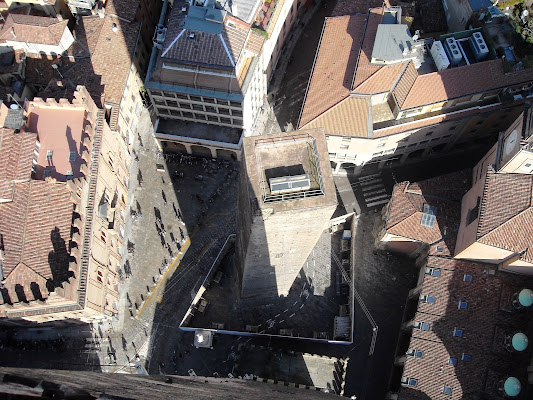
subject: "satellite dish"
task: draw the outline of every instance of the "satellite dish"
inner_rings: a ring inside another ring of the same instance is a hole
[[[523,333],[519,332],[515,334],[514,334],[512,338],[512,344],[513,348],[517,351],[523,351],[527,348],[528,344],[528,339],[526,335]]]
[[[520,304],[525,307],[530,307],[533,303],[533,292],[529,289],[522,289],[519,293],[518,299]]]
[[[527,10],[523,10],[522,15],[522,17],[527,17],[529,15],[529,11]]]
[[[11,104],[10,107],[10,109],[15,110],[19,109],[19,106],[16,104]]]
[[[521,384],[519,380],[515,377],[510,377],[505,380],[504,387],[505,394],[506,394],[511,397],[513,397],[518,396],[518,395],[521,391]]]
[[[419,39],[419,35],[417,34],[416,34],[411,38],[415,41]]]

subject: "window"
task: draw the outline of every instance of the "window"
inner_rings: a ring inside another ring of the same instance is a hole
[[[406,353],[407,356],[417,358],[423,358],[423,351],[413,349],[409,349]]]
[[[459,329],[455,327],[453,332],[453,336],[456,337],[462,337],[463,335],[463,330]]]
[[[449,395],[453,394],[452,393],[452,388],[448,386],[444,385],[443,388],[442,393]]]
[[[47,161],[51,161],[53,157],[53,150],[48,150],[46,155],[46,159]]]
[[[413,378],[406,377],[402,377],[401,381],[402,385],[414,387],[416,387],[418,383],[418,380]]]
[[[435,131],[430,131],[426,133],[425,134],[426,137],[431,136],[434,132]]]
[[[466,282],[472,282],[473,278],[473,276],[468,274],[464,274],[463,281]]]
[[[448,364],[451,365],[456,366],[457,364],[457,358],[450,357],[448,360]]]
[[[385,145],[385,143],[378,143],[377,146],[378,148],[386,146]]]
[[[46,170],[45,168],[43,177],[45,178],[50,177],[51,173],[51,170],[47,169]]]
[[[418,321],[415,321],[413,327],[416,329],[424,331],[429,331],[430,329],[430,325],[427,323],[422,322]]]
[[[424,204],[423,209],[423,213],[420,224],[426,227],[433,228],[435,224],[436,220],[436,215],[437,209],[435,206],[431,206],[428,204]]]
[[[420,301],[426,303],[434,304],[436,300],[435,297],[427,295],[421,295],[420,297]]]
[[[449,128],[449,131],[455,130],[456,128],[456,126],[453,126]]]
[[[341,144],[340,149],[345,150],[349,148],[349,145],[345,144]]]
[[[461,356],[462,361],[466,361],[467,362],[471,361],[471,356],[465,353],[462,353],[462,358]]]
[[[525,166],[527,168],[531,167],[532,164],[530,163],[526,163]]]
[[[381,151],[379,152],[373,153],[372,156],[373,157],[381,156],[383,152]]]
[[[66,179],[69,180],[73,179],[73,171],[69,170],[70,171],[67,171],[66,175]]]
[[[468,303],[466,301],[462,300],[460,301],[459,302],[458,309],[467,309],[468,305]]]
[[[76,152],[74,151],[70,151],[69,154],[69,162],[72,162],[76,161]]]
[[[439,269],[430,268],[426,268],[425,276],[426,275],[437,277],[440,277],[441,275],[441,270]]]
[[[106,235],[105,231],[101,231],[101,239],[105,244],[106,242]]]

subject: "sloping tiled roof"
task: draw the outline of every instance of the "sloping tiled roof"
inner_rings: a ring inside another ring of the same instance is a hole
[[[161,57],[172,60],[195,64],[217,65],[218,66],[232,68],[237,62],[244,46],[250,29],[250,25],[233,17],[226,15],[224,22],[221,27],[220,33],[212,33],[196,30],[187,29],[182,27],[182,23],[186,18],[186,14],[181,11],[180,7],[174,7],[171,12],[163,49]],[[190,37],[192,34],[194,38]]]
[[[533,284],[531,278],[506,273],[486,274],[489,265],[461,261],[448,258],[429,256],[427,260],[427,267],[440,270],[440,276],[425,275],[420,294],[435,297],[435,303],[420,302],[414,320],[431,324],[429,331],[413,330],[408,348],[424,352],[421,358],[407,357],[404,365],[403,376],[418,380],[415,388],[401,388],[400,393],[401,398],[410,399],[433,399],[494,398],[498,397],[495,387],[498,380],[510,375],[527,382],[528,351],[510,354],[503,345],[504,336],[518,331],[527,332],[531,309],[525,314],[509,312],[509,298],[517,289]],[[462,337],[453,336],[454,328],[460,329],[464,332]],[[443,393],[444,384],[452,389],[451,396]],[[467,301],[467,309],[459,309],[459,301]],[[464,282],[464,274],[472,275],[472,282]],[[470,361],[461,360],[463,354],[470,356]],[[447,361],[451,358],[456,358],[456,366]]]
[[[64,281],[67,277],[69,262],[68,245],[73,209],[73,204],[70,198],[70,192],[65,183],[57,183],[53,180],[43,181],[32,181],[17,183],[15,187],[14,198],[12,202],[0,204],[0,229],[4,242],[4,276],[8,276],[19,263],[23,263],[46,279],[53,279],[56,283]]]
[[[30,15],[9,14],[3,27],[0,33],[0,39],[4,40],[34,43],[49,45],[58,45],[66,27],[69,21],[65,20],[61,21],[56,18],[34,16]]]
[[[370,127],[369,124],[369,98],[355,97],[350,96],[341,101],[301,128],[305,129],[318,128],[323,128],[327,134],[352,136],[357,137],[368,137]]]
[[[94,53],[91,58],[91,62],[94,74],[100,77],[100,84],[104,86],[105,102],[118,104],[120,102],[130,69],[138,35],[140,24],[136,22],[127,22],[121,21],[106,15]],[[117,26],[119,31],[113,32],[112,30],[114,22]]]
[[[87,16],[79,19],[79,20],[75,27],[73,34],[75,38],[75,41],[72,46],[68,49],[67,53],[77,58],[84,57],[89,57],[94,53],[102,27],[105,20],[101,18],[97,15],[93,16]]]
[[[402,63],[398,64],[385,66],[380,69],[360,85],[353,90],[354,93],[363,94],[376,94],[391,91],[393,87],[398,80],[399,76],[403,73],[408,64],[406,63]]]
[[[395,86],[392,92],[395,97],[398,104],[400,109],[404,103],[406,98],[414,83],[418,76],[416,69],[413,62],[409,62],[406,68],[401,77]]]
[[[480,220],[477,233],[477,238],[480,238],[528,208],[531,207],[533,180],[533,176],[524,174],[496,173],[492,168],[488,168],[487,173],[483,197],[480,207]]]
[[[134,21],[136,14],[138,1],[132,4],[131,0],[106,0],[105,5],[105,10],[106,14],[110,14],[115,15],[128,20],[129,21]]]
[[[57,99],[62,97],[71,99],[77,85],[85,86],[99,107],[105,102],[119,105],[129,73],[140,27],[139,22],[127,22],[106,14],[104,19],[97,17],[82,18],[83,29],[78,26],[76,37],[80,33],[78,41],[73,44],[69,50],[69,54],[74,55],[76,60],[72,61],[67,57],[51,60],[47,58],[27,57],[26,76],[28,82],[41,85],[50,85],[50,90],[39,91],[38,96],[44,98],[53,97]],[[62,78],[50,65],[58,63]],[[62,81],[62,87],[56,87],[57,79]],[[118,32],[112,31],[115,23]]]
[[[420,241],[429,244],[439,241],[443,237],[445,227],[449,236],[458,225],[460,218],[460,200],[470,187],[470,171],[464,170],[459,172],[444,175],[415,183],[403,182],[396,185],[393,190],[386,225],[387,232]],[[432,227],[421,226],[424,204],[437,207],[436,224]]]
[[[0,198],[5,199],[11,198],[13,186],[13,181],[18,180],[29,180],[31,175],[33,155],[38,134],[26,132],[15,133],[10,129],[1,128],[0,131]]]
[[[513,251],[519,253],[525,251],[521,258],[533,263],[533,175],[504,173],[496,173],[490,167],[487,172],[483,196],[481,201],[479,223],[476,237],[479,242]]]
[[[340,17],[326,18],[320,43],[299,123],[300,128],[342,100],[349,96],[353,71],[356,65],[357,53],[364,30],[366,17],[365,15],[341,16]]]
[[[359,40],[357,44],[356,52],[360,51],[358,55],[357,68],[348,72],[354,74],[353,79],[353,84],[352,89],[356,89],[361,84],[382,68],[382,65],[374,65],[370,64],[375,39],[378,27],[382,19],[382,15],[383,11],[382,7],[368,9],[368,19],[364,33],[364,39],[362,45]]]
[[[533,80],[533,68],[509,73],[505,73],[503,67],[503,62],[500,58],[495,60],[485,61],[457,68],[452,68],[418,76],[401,109],[406,109],[439,102],[464,96]]]
[[[245,49],[255,54],[259,55],[261,51],[265,38],[261,35],[252,30],[251,29],[248,39],[246,43]]]

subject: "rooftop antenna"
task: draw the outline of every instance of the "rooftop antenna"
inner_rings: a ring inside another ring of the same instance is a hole
[[[52,68],[57,71],[59,75],[60,75],[63,80],[64,78],[64,77],[59,70],[59,68],[57,64],[52,64]]]

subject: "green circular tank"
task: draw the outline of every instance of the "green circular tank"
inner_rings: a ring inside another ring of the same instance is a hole
[[[511,397],[515,397],[516,396],[520,393],[521,389],[521,384],[519,380],[517,378],[513,377],[508,377],[510,378],[507,378],[504,384],[504,390],[507,395]]]

